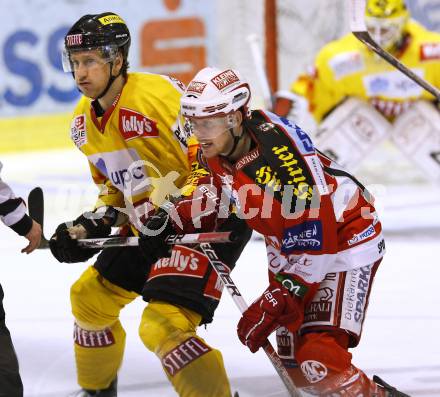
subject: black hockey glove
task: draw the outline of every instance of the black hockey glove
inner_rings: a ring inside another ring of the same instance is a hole
[[[54,234],[49,241],[49,247],[54,257],[60,262],[72,263],[83,262],[89,259],[101,250],[98,249],[83,248],[78,246],[78,242],[72,238],[69,232],[70,227],[66,223],[62,223],[57,228]],[[102,217],[98,219],[93,219],[87,213],[86,217],[84,214],[72,222],[72,226],[76,226],[81,225],[85,229],[87,238],[94,238],[107,237],[111,231],[111,226],[107,224]]]
[[[175,234],[176,232],[172,225],[167,212],[163,210],[159,210],[156,214],[147,219],[146,223],[144,225],[139,237],[139,246],[145,258],[152,263],[154,263],[159,259],[163,257],[169,257],[171,253],[171,246],[165,242],[165,238],[171,234]]]

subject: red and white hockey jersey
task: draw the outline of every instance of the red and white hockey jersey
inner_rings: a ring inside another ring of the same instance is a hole
[[[306,133],[288,120],[267,112],[258,110],[252,112],[251,117],[245,121],[244,127],[253,139],[253,145],[250,151],[233,164],[221,156],[205,160],[213,174],[216,186],[221,187],[222,197],[216,203],[225,203],[225,195],[235,205],[238,215],[244,218],[250,227],[265,236],[269,269],[271,273],[285,275],[303,284],[312,285],[321,282],[327,273],[346,271],[374,263],[384,255],[385,248],[381,225],[369,193],[355,178],[318,151]],[[191,222],[190,212],[182,206],[178,210],[184,224]]]

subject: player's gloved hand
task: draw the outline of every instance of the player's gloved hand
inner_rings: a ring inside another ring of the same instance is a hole
[[[249,348],[251,352],[255,352],[263,345],[270,334],[281,325],[285,326],[289,325],[289,330],[298,329],[303,321],[303,310],[301,302],[299,298],[291,296],[290,292],[277,281],[272,281],[269,286],[257,300],[253,302],[243,314],[237,326],[237,333],[241,342]]]
[[[139,246],[142,253],[146,259],[152,263],[154,263],[161,258],[170,256],[172,247],[165,242],[166,237],[176,233],[172,225],[171,219],[169,217],[167,212],[163,210],[159,210],[157,213],[147,219],[141,231],[139,238]]]
[[[72,222],[72,227],[65,223],[60,224],[57,228],[54,234],[49,241],[49,247],[54,257],[60,262],[72,263],[83,262],[89,259],[99,251],[99,249],[81,248],[78,244],[77,239],[86,238],[94,238],[107,237],[111,231],[111,225],[102,217],[96,219],[92,217],[88,213],[82,215]]]

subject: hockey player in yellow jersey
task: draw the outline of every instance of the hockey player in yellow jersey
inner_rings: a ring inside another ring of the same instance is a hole
[[[390,138],[406,157],[414,162],[428,179],[440,180],[440,116],[433,96],[370,50],[350,33],[324,46],[316,56],[314,66],[310,72],[299,76],[290,88],[290,92],[280,92],[274,112],[284,117],[295,110],[292,106],[298,96],[307,98],[309,110],[318,124],[317,146],[343,165],[353,170],[358,166],[363,158],[385,138]],[[404,0],[367,0],[366,23],[369,33],[378,44],[435,87],[440,87],[440,34],[430,31],[411,19]]]
[[[172,78],[155,74],[128,73],[129,30],[121,17],[110,12],[96,15],[85,15],[76,22],[66,35],[63,56],[64,69],[72,73],[78,88],[83,95],[75,109],[71,126],[71,137],[75,145],[87,158],[95,184],[99,186],[100,192],[94,211],[80,215],[76,220],[59,225],[50,241],[51,252],[59,262],[82,262],[91,258],[97,251],[79,247],[75,239],[105,237],[109,235],[112,227],[119,227],[119,233],[136,233],[166,199],[180,194],[185,182],[209,174],[192,157],[193,147],[178,127],[179,107],[183,84]],[[183,273],[179,280],[182,291],[174,286],[170,277],[164,272],[154,279],[153,288],[147,280],[151,265],[162,255],[153,248],[146,259],[138,247],[105,248],[98,256],[94,265],[89,267],[71,287],[72,312],[75,318],[74,333],[74,347],[78,382],[81,389],[75,396],[113,397],[117,395],[117,372],[122,363],[125,341],[125,332],[119,319],[119,311],[141,294],[149,303],[144,311],[139,329],[140,337],[147,348],[158,355],[167,376],[179,395],[191,397],[218,396],[230,396],[230,388],[220,352],[206,344],[196,333],[197,326],[210,322],[221,295],[218,288],[206,295],[207,283],[216,285],[215,276],[198,274],[198,281],[194,282],[193,275]],[[189,343],[195,352],[183,367],[169,371],[164,357]],[[243,228],[241,240],[222,258],[232,269],[250,235],[250,231]],[[193,249],[192,256],[202,261],[203,255]],[[242,222],[233,220],[228,226],[239,227]],[[184,247],[175,246],[172,250],[184,250]],[[198,272],[210,272],[207,266]]]

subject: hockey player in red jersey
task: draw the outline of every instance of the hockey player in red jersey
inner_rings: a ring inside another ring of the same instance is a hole
[[[279,353],[295,382],[303,391],[320,396],[405,396],[376,377],[373,381],[352,364],[348,350],[359,343],[373,280],[385,251],[382,229],[369,192],[351,175],[317,150],[307,134],[289,120],[261,110],[249,111],[250,87],[236,71],[205,68],[200,71],[190,83],[181,99],[181,111],[187,126],[201,144],[200,158],[212,172],[215,181],[210,191],[204,185],[193,193],[215,206],[217,218],[225,217],[225,203],[232,202],[239,216],[265,237],[269,270],[269,286],[244,313],[237,326],[238,338],[253,352],[257,351],[272,332],[276,330]],[[183,230],[192,230],[200,219],[194,212],[195,204],[187,200],[175,205]],[[205,228],[214,220],[213,211],[206,210]],[[215,186],[217,198],[211,198]]]

